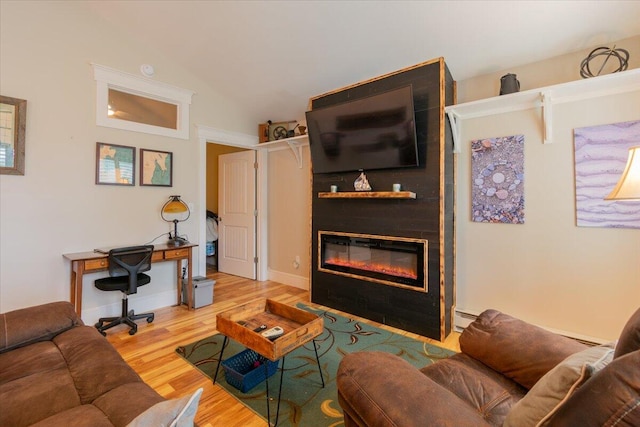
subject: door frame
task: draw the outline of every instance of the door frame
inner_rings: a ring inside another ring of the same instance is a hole
[[[207,143],[213,143],[249,149],[256,151],[256,160],[259,166],[256,172],[256,207],[257,211],[256,224],[256,255],[258,259],[256,267],[256,280],[261,281],[268,280],[267,273],[267,229],[267,161],[268,157],[266,151],[258,149],[258,137],[256,136],[233,132],[196,124],[199,148],[197,204],[203,213],[206,209],[206,151]],[[198,275],[206,277],[206,245],[202,242],[206,242],[206,221],[200,221],[198,225],[198,270]]]

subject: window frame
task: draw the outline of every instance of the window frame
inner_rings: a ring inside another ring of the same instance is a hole
[[[189,139],[190,116],[189,111],[194,92],[164,83],[134,75],[97,64],[91,62],[94,72],[94,78],[97,82],[96,103],[96,124],[100,126],[183,139]],[[108,110],[109,88],[134,95],[177,105],[177,129],[173,129],[109,117]]]

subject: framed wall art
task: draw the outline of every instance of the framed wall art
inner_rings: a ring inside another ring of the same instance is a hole
[[[477,222],[517,224],[523,224],[525,219],[524,199],[524,135],[513,135],[511,136],[475,140],[471,142],[472,162],[472,221]]]
[[[96,184],[111,185],[118,185],[135,186],[135,147],[110,144],[97,142],[96,151],[96,176],[95,180]]]
[[[169,152],[144,149],[140,149],[140,186],[153,186],[172,187],[172,169],[173,153]]]
[[[640,119],[626,122],[614,123],[584,127],[574,129],[575,186],[576,210],[576,224],[580,227],[623,228],[640,229],[640,201],[612,201],[604,199],[615,186],[626,165],[629,149],[640,141]]]
[[[25,157],[25,140],[26,118],[26,109],[27,101],[20,99],[3,96],[0,96],[0,174],[20,175],[24,175]]]

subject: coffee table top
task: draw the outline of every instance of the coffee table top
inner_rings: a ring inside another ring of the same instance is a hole
[[[269,299],[261,298],[217,314],[217,330],[221,333],[258,353],[269,360],[275,361],[321,334],[323,330],[323,320],[317,315],[301,309]],[[272,341],[264,337],[258,332],[253,331],[263,323],[268,329],[278,326],[283,328],[284,334]]]

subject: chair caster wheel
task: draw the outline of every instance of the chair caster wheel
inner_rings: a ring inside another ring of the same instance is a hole
[[[137,329],[130,329],[129,334],[129,335],[133,335],[132,336],[136,334],[137,333]]]
[[[103,323],[102,322],[99,322],[95,323],[94,327],[98,329],[102,327],[103,325]]]
[[[147,323],[152,323],[154,320],[154,316],[151,316],[147,318]]]
[[[102,331],[99,331],[102,336],[105,337],[106,337],[107,333],[106,335],[106,332]]]

